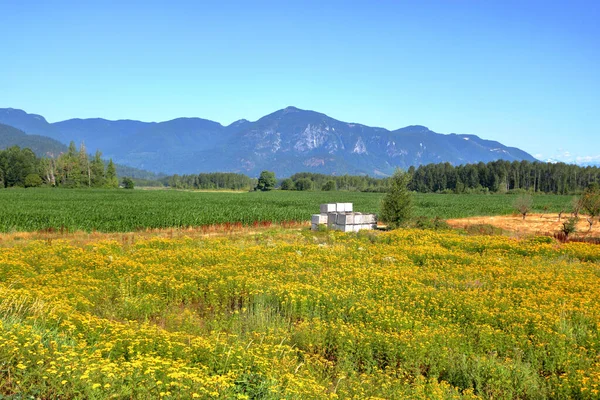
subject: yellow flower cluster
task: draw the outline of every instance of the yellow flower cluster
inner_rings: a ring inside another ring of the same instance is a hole
[[[351,234],[286,230],[275,230],[223,238],[195,239],[149,239],[126,245],[113,240],[82,244],[34,241],[0,250],[0,395],[24,394],[44,398],[278,398],[301,399],[340,398],[599,398],[600,380],[600,246],[585,244],[558,244],[547,238],[519,240],[497,236],[465,236],[459,233],[413,230]]]

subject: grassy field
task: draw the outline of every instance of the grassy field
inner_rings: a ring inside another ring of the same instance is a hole
[[[275,191],[271,192],[231,193],[198,192],[163,190],[94,190],[13,189],[0,191],[0,232],[58,229],[111,232],[132,231],[148,228],[186,227],[239,222],[248,226],[257,221],[304,221],[310,219],[310,215],[319,211],[319,204],[330,202],[352,202],[356,211],[378,213],[383,194],[345,192],[291,192]],[[457,195],[417,194],[416,198],[415,214],[428,217],[453,218],[482,215],[496,215],[512,213],[515,196],[503,195]],[[534,198],[534,208],[540,213],[546,205],[549,211],[558,211],[569,204],[570,196],[541,195]]]
[[[0,250],[0,398],[29,398],[316,399],[377,398],[596,399],[600,388],[600,246],[579,243],[559,244],[548,238],[517,240],[500,236],[464,236],[454,231],[438,232],[410,230],[353,234],[265,229],[258,234],[199,240],[156,238],[132,242],[102,241],[80,243],[33,241]]]

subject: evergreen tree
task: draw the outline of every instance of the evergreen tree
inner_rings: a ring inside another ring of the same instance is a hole
[[[408,221],[412,213],[412,195],[408,188],[410,180],[410,175],[398,169],[391,178],[390,187],[384,198],[383,197],[380,219],[393,229],[397,228]]]
[[[78,158],[78,168],[80,173],[79,182],[79,186],[84,186],[91,187],[91,173],[90,164],[86,148],[84,143],[82,142],[79,149]]]
[[[104,163],[102,159],[102,155],[100,151],[96,151],[95,155],[90,164],[91,186],[96,187],[104,187],[106,182],[105,177],[105,167]]]
[[[112,159],[110,159],[107,166],[106,171],[106,181],[105,186],[109,188],[118,188],[119,184],[118,177],[117,179],[116,169]]]

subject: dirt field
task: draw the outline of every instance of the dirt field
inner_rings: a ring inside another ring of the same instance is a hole
[[[492,216],[474,217],[447,220],[447,223],[454,228],[465,228],[476,225],[484,225],[488,224],[519,236],[540,235],[554,234],[560,231],[565,221],[570,217],[570,213],[563,216],[559,222],[558,214],[554,213],[547,214],[529,214],[524,221],[521,215]],[[588,233],[589,227],[586,216],[580,215],[580,219],[577,225],[577,231],[571,237],[600,237],[600,222],[596,221],[591,231]]]

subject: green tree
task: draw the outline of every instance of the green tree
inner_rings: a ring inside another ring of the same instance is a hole
[[[262,171],[258,179],[258,182],[256,188],[257,190],[266,191],[272,190],[275,186],[277,182],[276,180],[275,173],[271,171],[268,171],[264,170],[266,171]]]
[[[106,187],[111,188],[118,188],[119,184],[116,172],[116,168],[112,160],[113,159],[110,159],[107,166],[106,171]]]
[[[0,173],[2,176],[0,179],[3,183],[4,187],[24,186],[26,177],[30,174],[35,174],[39,172],[39,160],[31,150],[27,148],[22,149],[17,146],[12,146],[5,150],[0,152]]]
[[[295,182],[295,189],[299,191],[308,191],[313,189],[313,181],[308,178],[301,178]]]
[[[281,184],[281,190],[293,190],[294,188],[294,183],[292,179],[291,178],[287,178],[283,180]]]
[[[91,186],[94,187],[101,187],[105,186],[105,167],[104,162],[102,159],[102,153],[97,150],[90,164]]]
[[[78,169],[80,173],[79,182],[79,186],[84,186],[91,187],[91,168],[86,148],[84,143],[82,142],[79,149],[78,158]]]
[[[124,177],[122,180],[122,184],[125,189],[134,189],[135,184],[134,183],[133,179],[132,179],[128,177]]]
[[[412,195],[408,188],[409,183],[411,178],[409,174],[399,169],[397,169],[390,181],[390,186],[382,202],[380,219],[393,229],[397,228],[408,221],[412,214]]]
[[[329,180],[322,186],[322,190],[325,191],[333,191],[337,190],[336,182],[333,180]]]
[[[37,187],[41,186],[43,182],[41,177],[38,174],[32,173],[26,176],[24,180],[24,185],[26,188],[33,187]]]

